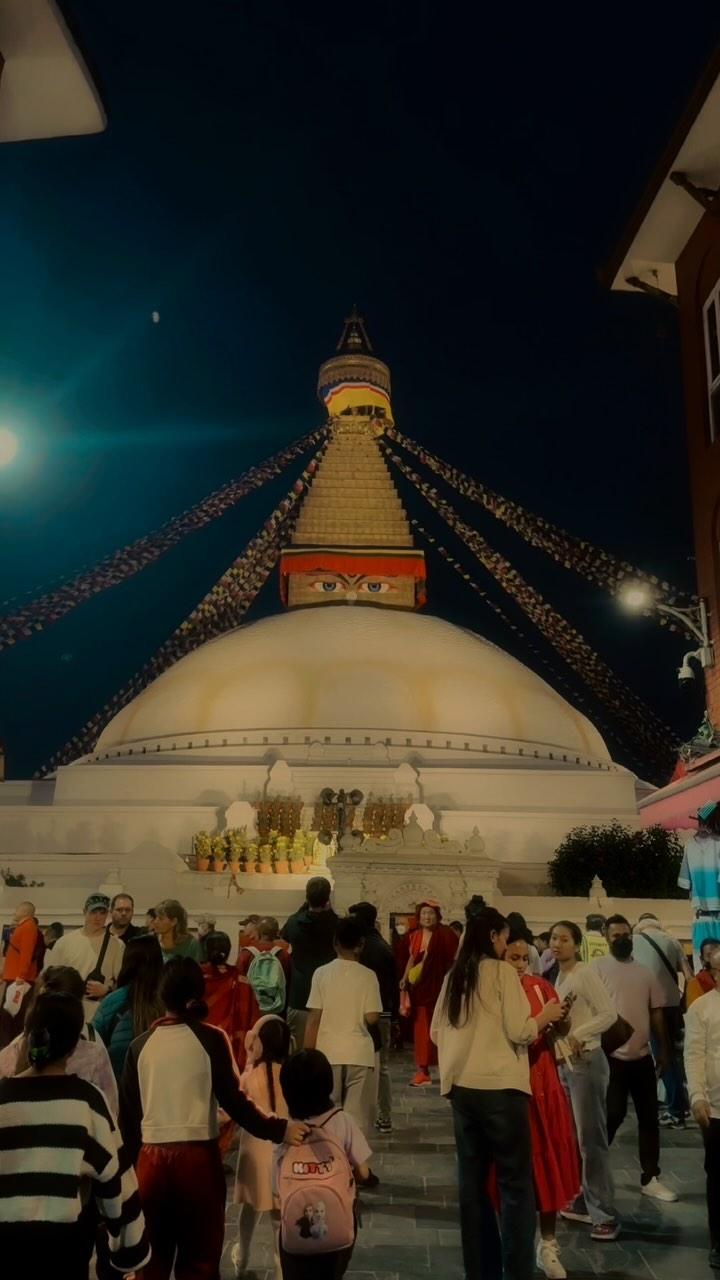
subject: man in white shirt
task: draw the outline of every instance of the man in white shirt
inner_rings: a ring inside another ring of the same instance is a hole
[[[611,954],[591,962],[590,970],[598,974],[604,983],[619,1015],[634,1029],[630,1039],[609,1056],[610,1076],[607,1094],[607,1129],[610,1144],[627,1114],[628,1098],[632,1098],[638,1124],[638,1144],[641,1169],[641,1192],[648,1197],[665,1202],[675,1202],[678,1198],[675,1191],[660,1181],[659,1153],[660,1147],[655,1066],[649,1044],[651,1030],[659,1045],[658,1069],[662,1072],[666,1067],[668,1054],[666,1032],[662,1011],[664,997],[659,983],[650,970],[633,959],[633,938],[629,922],[622,915],[614,915],[607,920],[607,937]]]
[[[359,962],[364,942],[364,927],[358,918],[350,917],[338,921],[335,943],[337,959],[314,970],[307,1006],[309,1013],[306,1027],[304,1047],[317,1049],[325,1054],[333,1070],[333,1102],[347,1111],[356,1121],[366,1136],[371,1132],[375,1102],[375,1045],[370,1029],[377,1024],[382,1012],[382,1000],[376,974]]]
[[[720,1270],[720,949],[712,953],[709,971],[715,981],[715,988],[699,997],[688,1010],[685,1019],[685,1065],[691,1110],[694,1118],[699,1124],[705,1147],[705,1162],[708,1221],[711,1246],[708,1265]]]
[[[86,1021],[92,1022],[99,1002],[115,986],[123,960],[124,946],[120,939],[112,935],[106,925],[110,902],[109,898],[101,893],[93,893],[87,898],[84,908],[84,924],[82,928],[65,934],[58,940],[46,959],[45,968],[61,965],[66,965],[77,970],[86,982],[84,1004]]]

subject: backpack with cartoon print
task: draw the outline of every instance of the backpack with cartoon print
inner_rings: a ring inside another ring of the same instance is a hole
[[[290,1255],[305,1256],[335,1252],[352,1246],[355,1238],[355,1183],[350,1163],[341,1145],[330,1134],[323,1132],[323,1127],[339,1111],[335,1110],[320,1126],[314,1126],[301,1145],[288,1148],[281,1160],[278,1173],[282,1247]]]

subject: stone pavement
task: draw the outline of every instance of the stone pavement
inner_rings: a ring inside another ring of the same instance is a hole
[[[346,1280],[464,1280],[458,1223],[456,1165],[449,1104],[440,1097],[437,1088],[418,1090],[410,1089],[411,1063],[407,1055],[398,1055],[393,1066],[395,1129],[392,1137],[375,1139],[372,1166],[382,1181],[376,1192],[362,1192],[363,1221]],[[589,1240],[589,1227],[562,1224],[558,1230],[564,1264],[572,1280],[601,1276],[608,1280],[708,1280],[717,1274],[708,1269],[701,1139],[696,1128],[662,1134],[663,1179],[679,1192],[679,1203],[661,1206],[640,1195],[635,1129],[629,1118],[613,1146],[613,1166],[624,1233],[615,1244],[597,1245]],[[256,1229],[248,1280],[274,1280],[268,1223],[263,1218]],[[223,1280],[233,1277],[229,1251],[236,1237],[236,1207],[228,1204],[228,1224],[222,1271]]]

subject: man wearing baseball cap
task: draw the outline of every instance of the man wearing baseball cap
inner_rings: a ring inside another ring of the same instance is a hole
[[[89,895],[84,904],[84,924],[81,929],[64,934],[57,942],[48,956],[46,966],[66,965],[77,970],[86,982],[86,989],[84,1003],[87,1022],[93,1020],[97,1007],[98,1001],[114,987],[122,964],[124,945],[119,939],[111,934],[106,922],[111,902],[106,895],[96,892]]]

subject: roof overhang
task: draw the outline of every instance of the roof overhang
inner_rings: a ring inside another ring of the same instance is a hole
[[[672,296],[677,296],[675,265],[704,213],[702,206],[687,192],[671,181],[670,175],[675,172],[684,173],[695,186],[716,189],[720,187],[720,46],[705,69],[618,247],[602,273],[605,283],[615,291],[642,291],[637,284],[629,283],[634,279]]]
[[[678,778],[666,786],[657,790],[639,801],[640,827],[659,825],[671,830],[686,830],[697,826],[692,815],[696,813],[701,804],[720,799],[720,753],[713,751],[703,758],[684,776]]]
[[[84,135],[103,131],[106,125],[106,117],[97,88],[84,59],[55,0],[0,0],[0,142]]]

